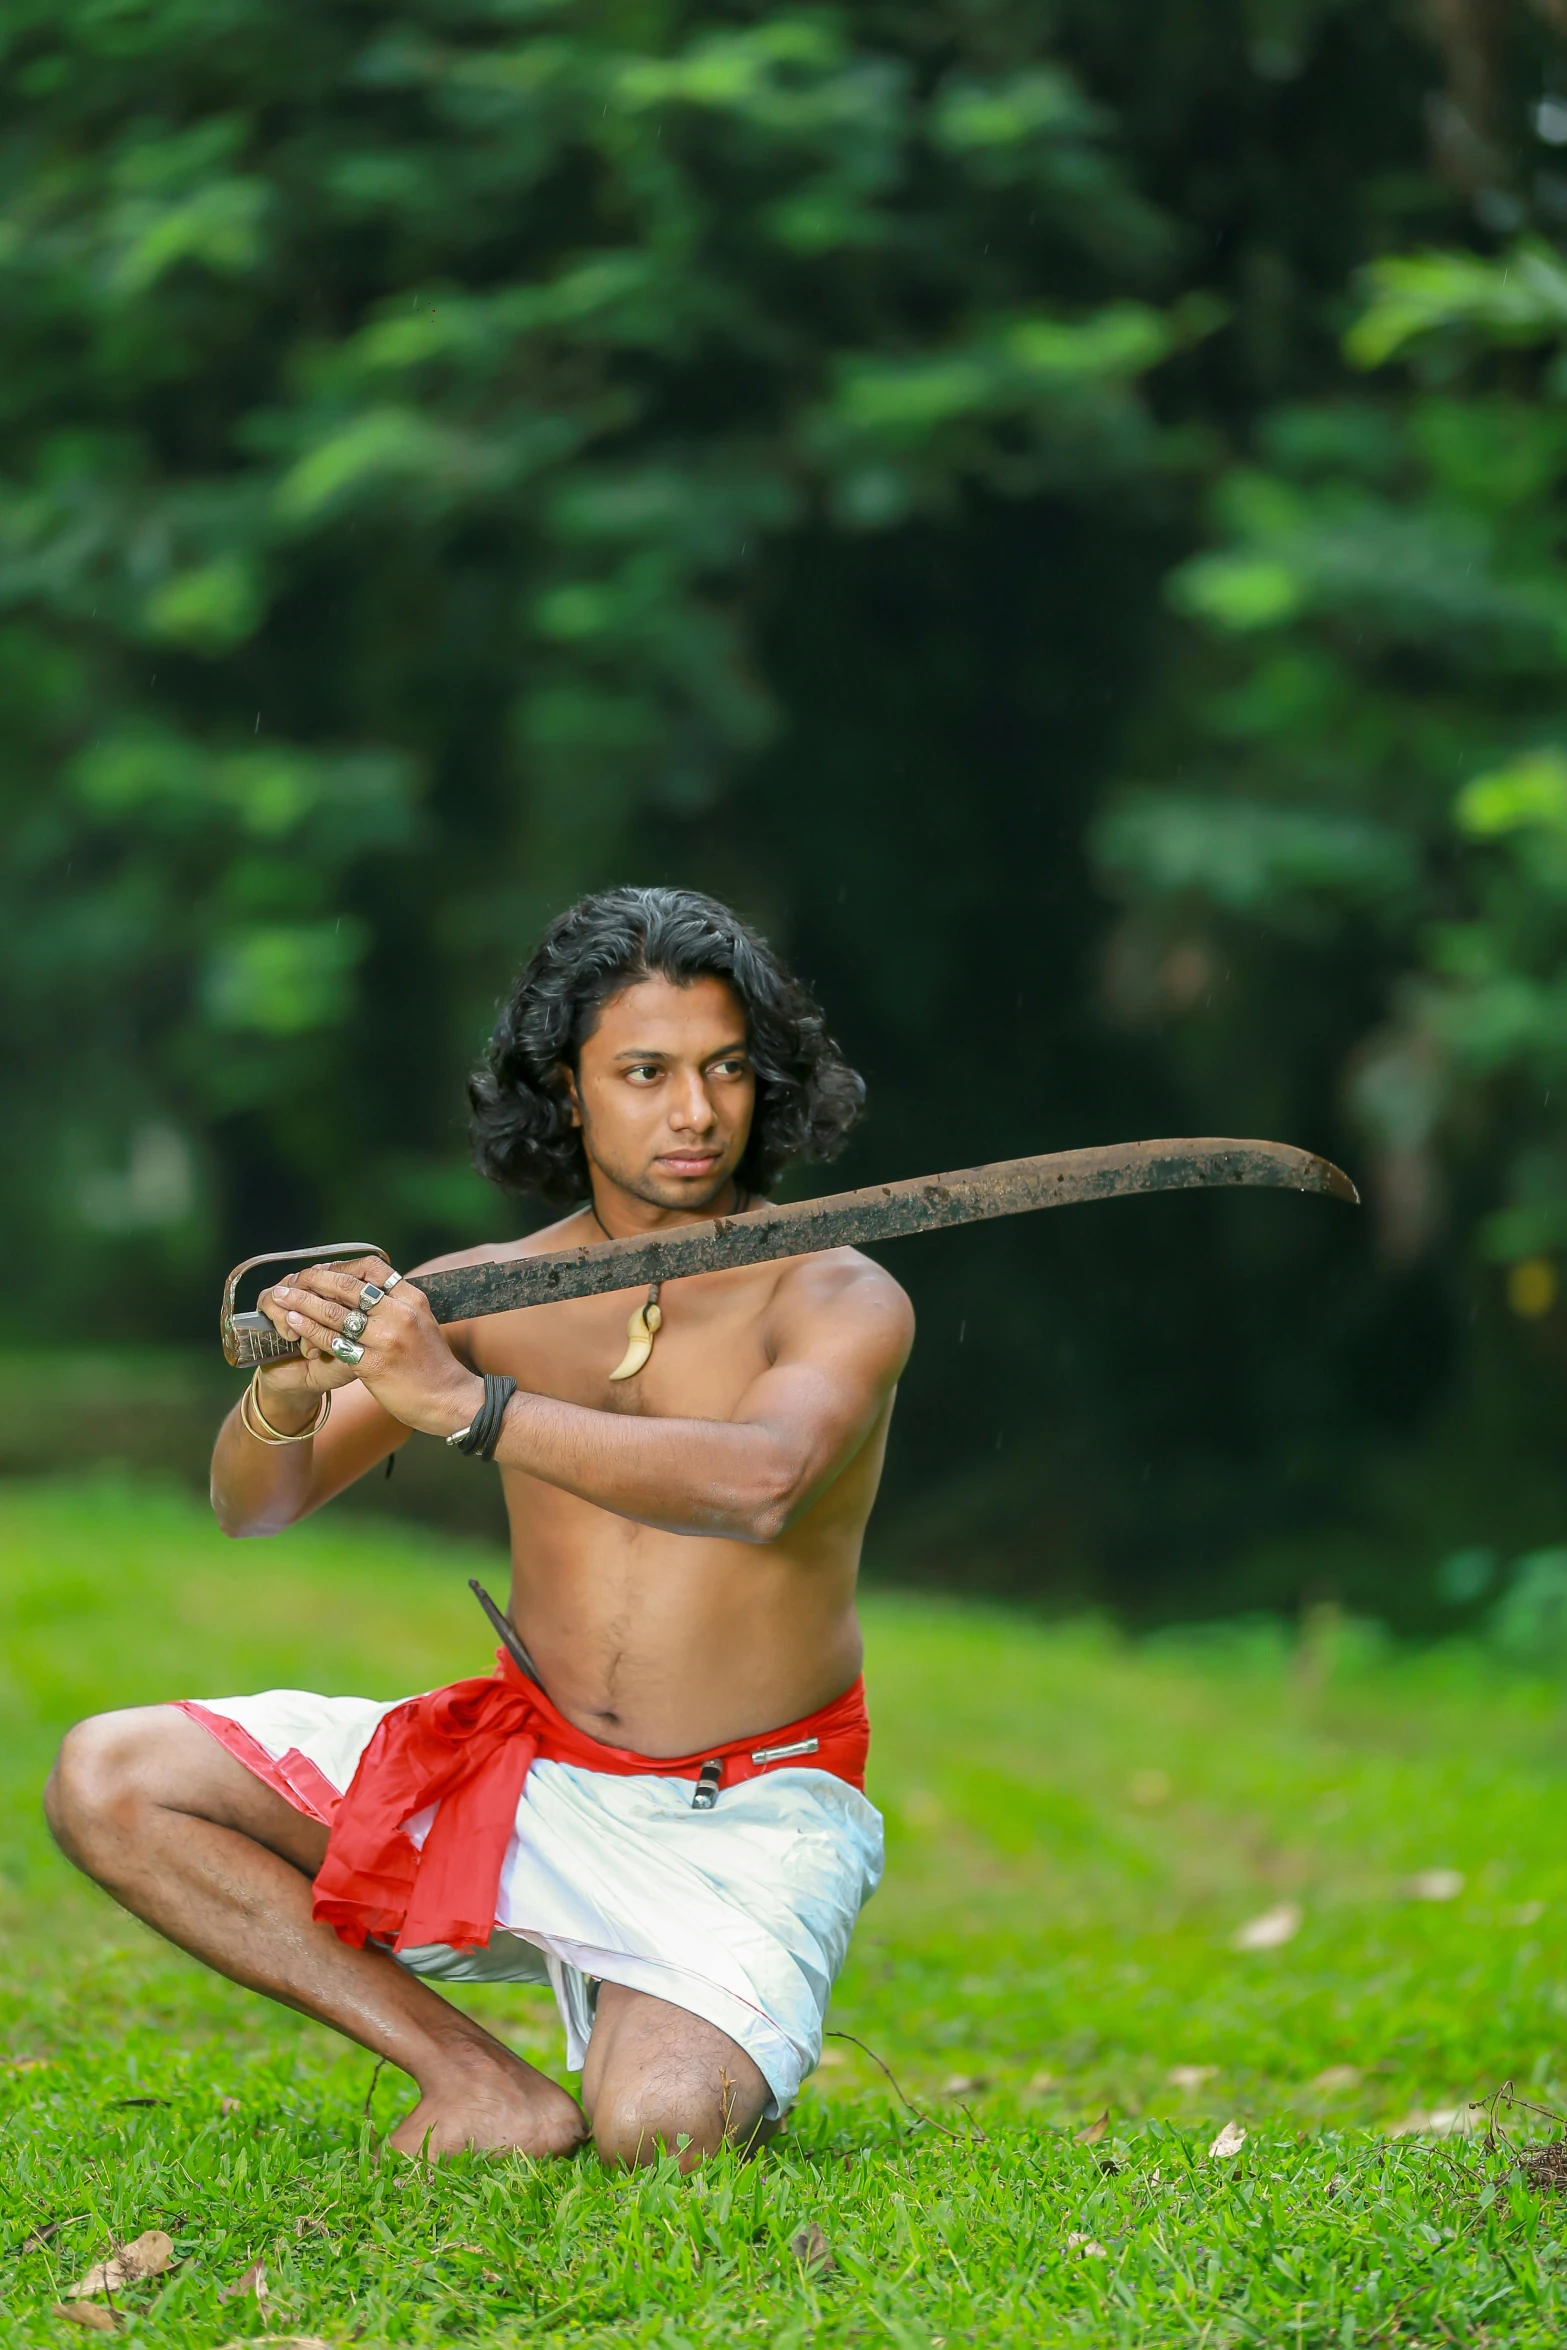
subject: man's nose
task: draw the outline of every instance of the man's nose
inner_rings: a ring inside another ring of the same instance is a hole
[[[715,1119],[715,1111],[701,1072],[692,1071],[684,1075],[675,1088],[670,1107],[670,1124],[683,1131],[704,1132],[711,1128]]]

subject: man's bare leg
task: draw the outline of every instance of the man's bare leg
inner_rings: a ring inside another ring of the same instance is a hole
[[[582,2116],[572,2098],[384,1953],[352,1950],[311,1916],[311,1881],[325,1850],[328,1832],[255,1778],[203,1729],[173,1707],[160,1706],[100,1716],[76,1726],[64,1742],[44,1798],[51,1829],[67,1856],[133,1914],[216,1971],[332,2027],[410,2075],[420,2088],[420,2101],[390,2137],[401,2152],[437,2155],[469,2146],[539,2155],[569,2152],[586,2137]]]
[[[582,2080],[583,2099],[591,2121],[596,2149],[604,2163],[633,2165],[654,2161],[662,2151],[676,2151],[683,2136],[690,2142],[681,2155],[682,2168],[689,2170],[726,2142],[745,2149],[772,2137],[777,2125],[761,2122],[772,2092],[762,2072],[737,2043],[705,2019],[646,1993],[607,1983],[601,1987]]]

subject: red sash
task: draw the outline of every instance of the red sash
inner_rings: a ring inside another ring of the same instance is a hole
[[[502,1651],[497,1675],[467,1680],[399,1704],[378,1725],[333,1819],[328,1848],[314,1884],[314,1914],[354,1948],[373,1938],[398,1950],[435,1943],[466,1949],[486,1944],[495,1926],[500,1878],[524,1783],[535,1759],[564,1762],[614,1776],[658,1775],[730,1786],[788,1766],[826,1770],[862,1790],[870,1735],[862,1679],[817,1712],[783,1728],[675,1758],[652,1758],[603,1744],[572,1725]],[[422,1847],[415,1847],[403,1825],[432,1805],[439,1806]],[[777,1751],[815,1739],[813,1751],[788,1755]]]

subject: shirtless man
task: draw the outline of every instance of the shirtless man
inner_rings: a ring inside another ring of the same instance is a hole
[[[460,2148],[567,2153],[590,2133],[604,2161],[636,2162],[680,2146],[685,2160],[765,2132],[818,2059],[824,2008],[859,1908],[881,1874],[880,1820],[865,1798],[855,1578],[913,1318],[898,1284],[855,1251],[842,1250],[671,1282],[646,1365],[626,1376],[627,1295],[580,1299],[440,1328],[421,1292],[374,1261],[292,1275],[262,1302],[305,1355],[265,1367],[218,1435],[212,1505],[229,1535],[265,1536],[298,1522],[410,1439],[464,1437],[495,1407],[514,1568],[510,1612],[543,1690],[514,1667],[400,1707],[291,1691],[124,1711],[80,1723],[66,1738],[46,1795],[50,1825],[67,1855],[137,1917],[221,1973],[328,2024],[412,2076],[420,2097],[390,2142],[432,2156]],[[523,1242],[435,1260],[451,1264],[657,1230],[745,1206],[795,1153],[829,1156],[857,1116],[863,1094],[804,991],[726,909],[686,891],[613,890],[560,916],[521,975],[472,1088],[477,1164],[498,1182],[588,1203]],[[552,1981],[582,2077],[582,2106],[438,1994],[433,1979]]]

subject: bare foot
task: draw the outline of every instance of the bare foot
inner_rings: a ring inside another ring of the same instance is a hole
[[[431,2160],[470,2148],[488,2153],[519,2152],[535,2157],[569,2154],[587,2139],[587,2125],[575,2099],[536,2069],[506,2052],[497,2051],[496,2057],[466,2058],[425,2083],[417,2105],[388,2136],[387,2146],[406,2156]]]

